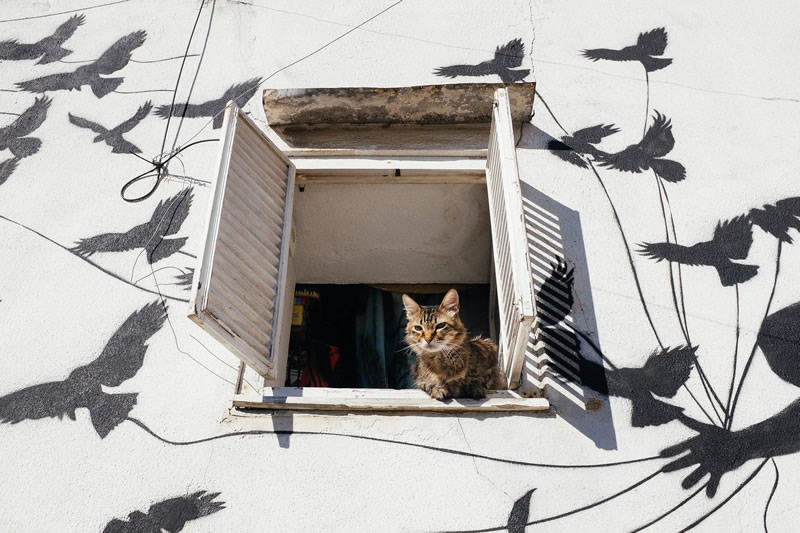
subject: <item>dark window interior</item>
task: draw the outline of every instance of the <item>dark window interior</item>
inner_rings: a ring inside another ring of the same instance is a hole
[[[379,287],[366,285],[299,284],[296,287],[289,353],[286,386],[316,386],[350,388],[413,388],[410,370],[414,355],[406,346],[404,339],[406,322],[401,296],[405,291],[421,305],[438,305],[449,287],[423,285],[400,288],[395,286]],[[460,299],[460,316],[471,335],[489,336],[489,284],[456,286]]]

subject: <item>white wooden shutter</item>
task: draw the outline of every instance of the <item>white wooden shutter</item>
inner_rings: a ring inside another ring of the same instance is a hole
[[[528,340],[535,317],[532,278],[528,255],[517,162],[508,94],[504,87],[496,90],[487,158],[486,178],[489,201],[500,331],[501,368],[506,374],[510,388],[518,387]]]
[[[218,163],[218,171],[205,232],[205,246],[199,258],[189,317],[231,349],[233,353],[267,379],[275,378],[275,358],[281,355],[283,336],[289,320],[279,303],[285,297],[291,227],[295,168],[289,160],[233,103],[229,103],[225,111],[223,129],[224,135]]]

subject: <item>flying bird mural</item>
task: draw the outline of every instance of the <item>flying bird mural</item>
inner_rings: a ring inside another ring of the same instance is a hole
[[[620,130],[612,124],[608,125],[600,124],[578,130],[571,135],[562,136],[559,140],[550,140],[548,143],[548,149],[555,155],[561,159],[576,166],[583,168],[588,168],[588,163],[579,155],[590,155],[596,160],[602,155],[608,155],[593,146],[599,143],[606,137],[618,132]]]
[[[132,228],[125,233],[106,233],[82,239],[71,250],[82,257],[87,257],[99,252],[119,252],[142,248],[146,249],[148,262],[152,264],[177,252],[182,248],[188,237],[166,239],[166,237],[177,233],[188,215],[193,198],[193,191],[191,187],[168,199],[160,201],[149,220]]]
[[[8,149],[13,157],[0,162],[0,185],[2,185],[15,170],[20,159],[37,153],[41,146],[41,139],[34,137],[28,137],[31,133],[41,126],[45,119],[52,100],[45,96],[40,98],[36,98],[33,104],[27,109],[9,125],[0,129],[0,150]]]
[[[35,100],[33,104],[18,117],[10,125],[0,129],[0,150],[8,149],[18,160],[38,152],[41,146],[41,139],[27,136],[42,125],[46,118],[47,112],[53,100],[45,96]]]
[[[36,420],[49,417],[62,419],[65,415],[76,421],[76,409],[88,408],[94,430],[103,439],[126,418],[136,403],[138,393],[122,393],[116,394],[104,392],[102,387],[116,387],[135,376],[143,364],[147,348],[146,341],[159,330],[166,319],[165,307],[156,300],[131,314],[110,338],[98,357],[94,361],[73,370],[65,380],[34,385],[0,397],[0,423],[16,424],[25,420]]]
[[[636,144],[630,145],[620,152],[614,153],[599,152],[595,154],[600,166],[607,167],[626,172],[639,173],[652,168],[656,175],[668,182],[677,182],[685,179],[686,171],[683,165],[675,161],[662,158],[673,149],[675,141],[670,120],[656,110],[653,124],[650,125],[641,141]]]
[[[161,533],[165,531],[172,533],[182,531],[187,522],[213,514],[225,508],[224,501],[214,501],[220,494],[219,492],[211,493],[204,491],[199,491],[189,495],[172,498],[158,502],[150,506],[147,512],[136,511],[129,513],[127,520],[114,519],[109,522],[103,530],[103,533]]]
[[[700,265],[713,266],[717,271],[723,286],[730,286],[748,281],[758,273],[758,266],[733,262],[732,259],[746,259],[753,241],[751,221],[745,216],[740,216],[731,220],[717,223],[712,240],[698,243],[691,246],[685,246],[668,242],[656,243],[641,243],[640,253],[658,262],[665,260],[686,265]]]
[[[498,46],[492,59],[474,65],[462,64],[439,67],[434,70],[435,75],[451,78],[462,76],[480,76],[497,75],[505,83],[521,82],[530,73],[530,69],[514,69],[520,66],[525,55],[525,48],[521,39],[517,38],[502,46]]]
[[[198,104],[186,103],[179,103],[172,106],[168,105],[159,106],[154,114],[164,119],[174,116],[181,116],[189,118],[213,117],[213,129],[221,129],[224,117],[222,112],[229,101],[233,101],[238,107],[243,107],[254,95],[261,83],[261,78],[252,78],[242,83],[231,86],[225,91],[221,97]]]
[[[149,101],[140,106],[134,115],[129,119],[110,130],[96,123],[69,113],[69,121],[73,124],[80,127],[89,129],[98,134],[92,141],[96,143],[102,141],[111,146],[113,153],[141,153],[141,151],[137,146],[123,138],[123,134],[128,132],[138,125],[150,113],[153,104]]]
[[[622,61],[639,61],[643,66],[646,72],[650,72],[662,69],[671,64],[673,59],[656,57],[664,54],[668,41],[667,33],[664,28],[660,27],[644,33],[639,34],[636,44],[619,49],[586,49],[581,52],[583,56],[595,62],[599,60]]]
[[[683,416],[683,408],[659,400],[655,396],[670,398],[674,396],[678,390],[688,379],[694,364],[697,347],[681,346],[676,348],[668,348],[652,353],[641,368],[619,368],[607,370],[601,364],[586,360],[582,364],[582,381],[585,385],[602,394],[606,393],[606,381],[609,394],[629,399],[632,405],[631,412],[631,423],[635,427],[658,426]],[[600,379],[605,375],[605,380]]]
[[[756,208],[751,210],[748,215],[753,224],[758,226],[763,230],[783,242],[791,244],[793,240],[788,231],[793,228],[800,231],[800,197],[792,197],[777,201],[774,205],[768,204],[764,205],[763,208]]]
[[[23,90],[36,93],[41,93],[49,91],[81,89],[82,85],[89,85],[96,97],[101,98],[118,88],[125,78],[120,77],[102,77],[111,74],[125,67],[131,59],[132,52],[144,43],[147,35],[145,31],[140,30],[129,34],[121,38],[103,53],[95,62],[81,66],[72,72],[53,74],[17,83],[18,87]]]
[[[79,26],[83,25],[85,18],[82,14],[73,16],[59,26],[53,34],[34,43],[21,43],[15,39],[0,42],[0,60],[30,60],[38,58],[37,64],[44,64],[57,61],[72,53],[72,51],[62,47],[63,43],[71,37]]]

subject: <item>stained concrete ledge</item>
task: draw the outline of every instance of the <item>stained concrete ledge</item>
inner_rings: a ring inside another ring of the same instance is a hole
[[[504,87],[508,89],[513,121],[527,121],[530,117],[535,91],[535,82],[525,82],[509,85],[496,83],[431,85],[388,88],[366,87],[282,89],[266,89],[262,97],[267,121],[270,126],[322,124],[390,124],[397,123],[420,124],[486,123],[491,121],[494,93],[496,89]]]

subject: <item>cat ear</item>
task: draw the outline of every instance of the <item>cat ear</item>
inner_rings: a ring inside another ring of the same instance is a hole
[[[420,311],[420,307],[412,298],[405,294],[403,294],[402,299],[407,316],[410,317]]]
[[[459,309],[459,299],[458,294],[455,289],[450,289],[446,294],[443,299],[439,307],[442,310],[452,316],[458,315]]]

